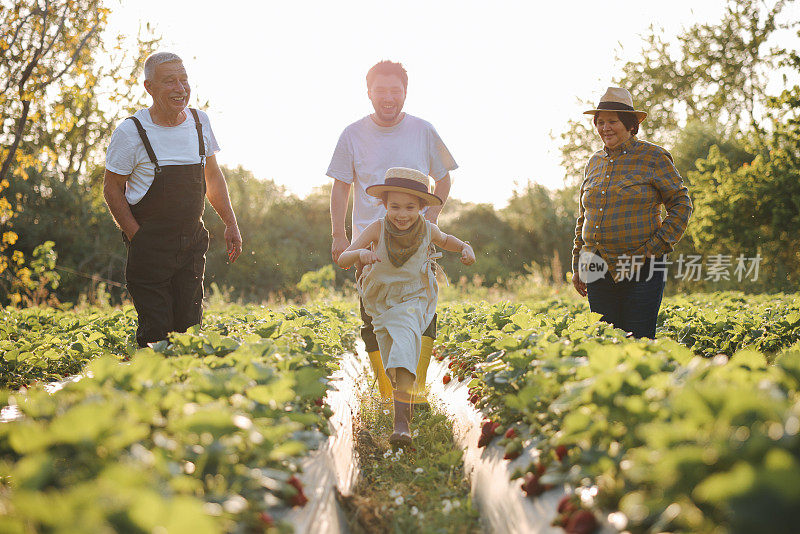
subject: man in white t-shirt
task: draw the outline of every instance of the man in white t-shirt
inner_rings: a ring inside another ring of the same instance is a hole
[[[402,111],[407,92],[408,76],[402,64],[384,60],[372,67],[367,74],[368,96],[374,109],[373,113],[349,125],[341,134],[326,174],[334,179],[331,194],[332,257],[334,261],[350,244],[345,231],[345,216],[351,187],[355,187],[352,218],[353,241],[372,222],[385,216],[386,210],[379,199],[366,194],[366,190],[369,186],[383,183],[385,172],[392,167],[404,167],[416,169],[432,177],[435,181],[434,194],[446,202],[451,184],[449,172],[457,168],[457,164],[434,128],[430,123]],[[370,318],[361,305],[361,313],[364,324],[361,332],[373,369],[376,374],[381,394],[387,400],[391,399],[392,388],[385,373]],[[424,397],[425,379],[436,330],[436,316],[424,334],[417,375],[415,393],[421,405],[427,403]],[[437,221],[442,206],[428,206],[425,217],[432,222]]]
[[[152,98],[153,104],[121,122],[113,133],[107,150],[104,180],[104,197],[115,222],[122,231],[127,250],[126,279],[128,289],[138,314],[137,341],[140,347],[166,338],[169,332],[183,332],[190,326],[201,323],[205,256],[209,240],[202,219],[206,196],[226,226],[225,237],[229,261],[234,262],[242,251],[242,240],[231,204],[226,183],[214,155],[220,150],[205,112],[187,108],[190,92],[187,73],[179,56],[168,52],[158,52],[148,57],[145,63],[145,88]]]

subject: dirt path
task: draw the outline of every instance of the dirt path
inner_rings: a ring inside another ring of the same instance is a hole
[[[387,439],[391,432],[392,422],[391,407],[376,400],[377,391],[367,387],[362,394],[359,415],[354,422],[354,433],[361,476],[351,496],[340,498],[353,533],[406,533],[410,532],[473,533],[481,532],[477,510],[473,507],[470,495],[470,485],[464,474],[462,452],[453,440],[452,423],[438,410],[419,410],[414,414],[412,425],[414,445],[407,449],[392,450]]]

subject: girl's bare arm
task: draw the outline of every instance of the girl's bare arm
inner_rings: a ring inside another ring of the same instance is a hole
[[[340,267],[347,269],[360,260],[362,251],[371,252],[367,248],[373,243],[377,243],[379,238],[380,225],[380,221],[375,221],[368,226],[365,230],[338,258],[337,263]],[[368,263],[374,263],[374,261],[369,261]],[[376,256],[374,259],[378,261]]]
[[[447,251],[461,253],[461,261],[466,265],[470,265],[475,262],[475,257],[474,252],[470,244],[463,241],[452,235],[447,234],[441,231],[436,224],[432,223],[431,234],[431,239],[434,244]]]

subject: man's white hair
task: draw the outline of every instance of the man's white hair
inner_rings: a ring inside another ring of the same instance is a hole
[[[176,61],[182,63],[182,59],[177,54],[170,52],[156,52],[147,57],[144,64],[144,70],[145,80],[152,80],[157,66],[163,63]]]

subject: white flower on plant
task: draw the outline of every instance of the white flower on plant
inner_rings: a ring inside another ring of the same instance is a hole
[[[239,495],[234,495],[223,503],[223,509],[227,512],[233,514],[237,514],[242,512],[248,507],[248,503],[246,499]]]
[[[412,434],[413,439],[414,438],[417,438],[419,435],[419,430],[417,429],[415,429]]]
[[[627,527],[628,520],[625,514],[621,512],[615,512],[608,515],[608,522],[614,527],[621,531]]]
[[[452,504],[450,500],[446,499],[442,501],[443,504],[442,513],[446,515],[450,513],[452,510]]]
[[[383,457],[385,458],[389,458],[390,455],[391,457],[391,451],[388,450],[384,452]]]
[[[416,506],[412,506],[411,510],[411,514],[412,516],[416,516],[419,512],[418,508]]]
[[[414,472],[417,474],[422,474],[424,472],[423,468],[419,467],[414,470]]]
[[[403,455],[403,452],[404,454],[403,448],[398,448],[396,454],[398,457]]]
[[[392,462],[396,462],[398,461],[398,457],[397,456],[393,456],[391,459]]]
[[[238,428],[246,430],[250,429],[253,425],[252,419],[240,414],[236,414],[238,415],[233,416],[233,424]]]
[[[390,413],[391,412],[387,409],[384,409],[383,411],[384,415],[389,415]]]
[[[203,505],[203,509],[206,514],[213,516],[221,516],[223,512],[223,507],[217,503],[208,502]]]
[[[398,496],[394,501],[397,506],[401,506],[404,502],[404,498],[402,496]]]

